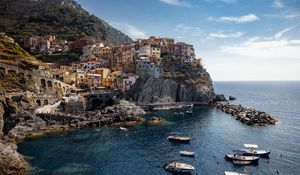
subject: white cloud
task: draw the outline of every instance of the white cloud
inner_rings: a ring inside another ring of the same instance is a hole
[[[235,17],[233,16],[225,16],[217,18],[211,17],[210,17],[206,20],[210,21],[225,22],[229,22],[242,23],[251,22],[259,20],[259,16],[258,18],[255,14],[249,14],[247,15]]]
[[[191,7],[193,6],[189,3],[185,1],[179,0],[160,0],[161,2],[171,5],[183,7]]]
[[[281,38],[284,34],[295,28],[296,27],[290,27],[286,28],[280,31],[275,34],[274,38],[277,39]]]
[[[269,18],[274,18],[283,19],[287,19],[291,20],[297,18],[299,18],[300,16],[300,11],[296,11],[292,12],[286,12],[279,14],[265,14],[262,16]]]
[[[183,35],[188,35],[193,36],[197,37],[195,36],[200,36],[203,31],[200,27],[189,26],[182,23],[178,24],[175,27],[175,31]]]
[[[280,0],[275,0],[275,2],[274,0],[271,6],[271,7],[276,8],[284,8],[285,7],[284,3]]]
[[[271,59],[275,58],[286,59],[300,59],[300,44],[297,44],[299,40],[294,40],[290,41],[286,39],[282,39],[278,40],[274,39],[272,40],[261,40],[251,41],[249,40],[243,43],[238,45],[222,46],[220,47],[223,52],[232,54],[246,57],[259,58],[266,58]]]
[[[237,2],[237,0],[204,0],[207,2],[216,2],[220,1],[227,4],[232,4]]]
[[[227,34],[222,32],[217,32],[219,33],[210,33],[210,34],[209,36],[213,38],[239,38],[243,36],[245,34],[242,32],[228,33]]]
[[[113,22],[112,21],[111,25],[119,29],[123,32],[128,35],[132,38],[134,39],[141,38],[147,38],[147,36],[144,31],[141,30],[134,26],[127,23]]]

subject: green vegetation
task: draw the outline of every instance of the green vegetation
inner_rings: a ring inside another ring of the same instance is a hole
[[[27,69],[31,67],[37,68],[39,66],[37,65],[43,64],[24,50],[17,44],[11,41],[10,40],[9,38],[3,35],[0,35],[0,62],[13,65],[17,65],[24,69]]]
[[[36,57],[40,60],[44,62],[53,63],[57,63],[65,65],[68,65],[74,62],[78,62],[80,57],[82,54],[82,50],[69,50],[71,51],[64,52],[48,55],[36,55]]]
[[[0,80],[1,78],[0,85],[0,91],[3,92],[19,92],[28,90],[29,91],[34,91],[34,84],[33,80],[27,79],[22,75],[16,74],[5,74],[4,72],[0,71]]]
[[[22,43],[23,37],[27,35],[31,36],[36,35],[42,36],[50,34],[55,35],[60,39],[73,40],[87,36],[93,37],[107,42],[113,44],[119,44],[132,41],[129,37],[107,24],[106,22],[87,12],[78,4],[72,0],[48,0],[32,1],[28,2],[28,0],[0,0],[0,31],[5,32],[14,38],[18,43]]]

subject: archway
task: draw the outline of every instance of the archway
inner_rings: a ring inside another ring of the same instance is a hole
[[[42,101],[38,100],[36,102],[38,106],[41,106],[41,102]]]
[[[48,100],[46,100],[48,99],[44,100],[44,105],[48,105]]]
[[[44,88],[46,87],[46,80],[45,79],[41,79],[41,87]]]
[[[50,88],[52,88],[52,81],[48,80],[50,81],[47,81],[47,86]]]

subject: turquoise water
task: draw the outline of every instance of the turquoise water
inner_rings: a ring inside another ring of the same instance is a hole
[[[249,127],[238,122],[231,116],[219,111],[205,107],[194,107],[194,116],[174,116],[172,111],[154,112],[147,115],[147,117],[156,116],[165,118],[166,122],[156,126],[141,125],[129,128],[129,132],[124,132],[113,126],[86,129],[25,141],[19,145],[19,151],[23,154],[31,157],[30,162],[35,169],[30,174],[61,175],[104,175],[108,174],[123,175],[144,175],[170,174],[161,167],[166,163],[175,159],[183,160],[194,165],[196,169],[196,174],[214,175],[223,174],[225,170],[230,171],[246,171],[251,174],[275,174],[278,170],[280,174],[293,175],[300,175],[300,169],[296,166],[300,165],[300,82],[215,82],[215,88],[217,92],[235,96],[238,103],[266,111],[277,117],[279,121],[276,125],[262,128]],[[272,151],[269,160],[261,159],[258,166],[248,166],[244,167],[236,166],[223,159],[224,155],[234,149],[239,148],[245,143],[256,143],[261,147]],[[169,133],[175,131],[186,134],[192,137],[191,143],[187,145],[175,144],[165,140]],[[195,151],[195,158],[180,157],[179,151],[185,149]]]

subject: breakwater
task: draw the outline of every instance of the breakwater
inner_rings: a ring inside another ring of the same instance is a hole
[[[235,117],[236,119],[237,120],[248,125],[260,126],[273,125],[277,122],[277,118],[276,120],[274,117],[267,113],[262,111],[260,111],[250,108],[245,107],[241,105],[230,104],[229,102],[216,102],[211,104],[212,107],[220,110]]]

